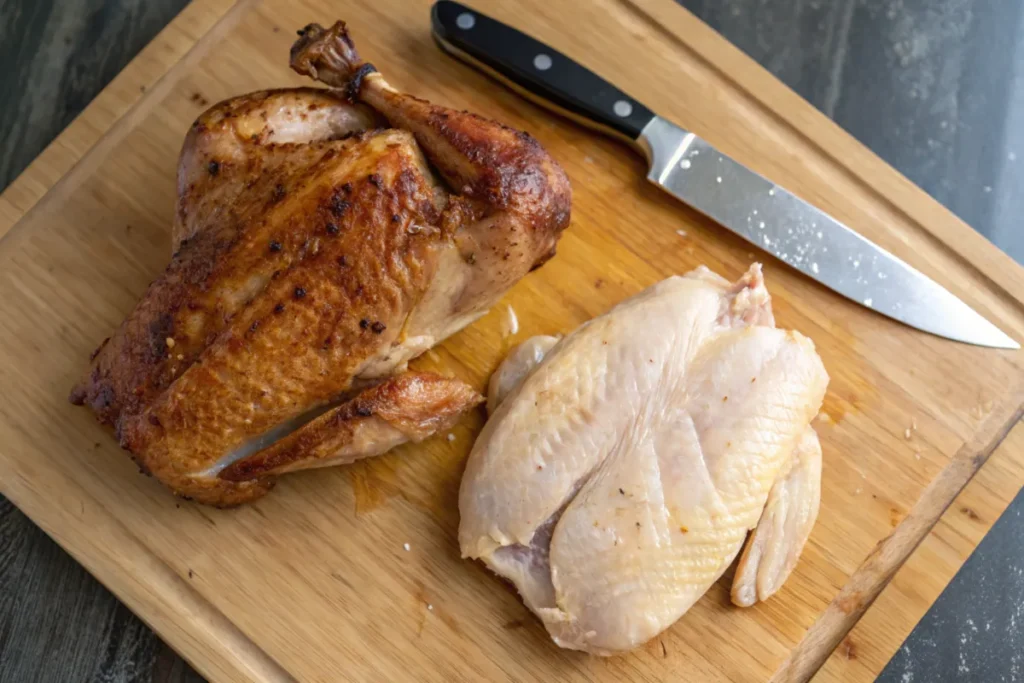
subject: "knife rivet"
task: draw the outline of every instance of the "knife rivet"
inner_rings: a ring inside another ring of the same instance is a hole
[[[456,24],[460,29],[467,30],[472,29],[475,25],[475,16],[468,12],[463,12],[456,17]]]
[[[552,60],[550,56],[541,52],[534,57],[533,64],[536,69],[540,71],[546,71],[552,67]]]
[[[613,112],[618,116],[623,118],[627,117],[632,113],[633,107],[628,101],[622,100],[617,100],[613,105]]]

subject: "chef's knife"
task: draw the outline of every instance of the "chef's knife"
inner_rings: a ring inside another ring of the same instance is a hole
[[[920,272],[805,201],[721,153],[698,136],[654,114],[649,108],[567,57],[523,33],[456,2],[441,0],[432,7],[433,35],[442,49],[495,77],[533,101],[591,127],[627,140],[646,155],[650,168],[647,178],[670,194],[841,295],[909,326],[954,340],[985,346],[1018,349],[1017,343],[951,293]]]

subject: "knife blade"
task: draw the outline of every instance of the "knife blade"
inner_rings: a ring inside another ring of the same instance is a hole
[[[840,295],[913,328],[956,341],[998,348],[1020,349],[1019,344],[953,294],[916,269],[802,199],[722,153],[700,137],[659,116],[632,97],[554,49],[513,28],[452,0],[439,0],[432,8],[432,35],[443,50],[494,77],[527,98],[576,121],[629,142],[646,156],[649,166],[648,180],[679,200]]]

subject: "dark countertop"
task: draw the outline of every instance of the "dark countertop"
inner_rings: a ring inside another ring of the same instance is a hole
[[[1024,258],[1024,0],[679,0],[896,168],[1018,260]],[[0,681],[178,682],[203,680],[14,506],[0,497]],[[0,189],[6,186],[185,4],[188,0],[0,0],[0,93]],[[1020,493],[879,677],[884,682],[1024,681],[1024,492]]]

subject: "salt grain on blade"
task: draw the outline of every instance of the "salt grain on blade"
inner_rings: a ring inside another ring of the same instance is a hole
[[[447,436],[447,440],[450,442],[454,442],[456,438],[454,434],[455,433],[449,433]]]
[[[409,543],[407,542],[403,544],[403,549],[408,552],[409,551],[411,550],[411,547]]]
[[[675,233],[681,237],[687,237],[687,232],[681,229],[677,229]]]
[[[912,435],[911,430],[907,428],[904,433],[904,434],[906,440],[910,440]]]

